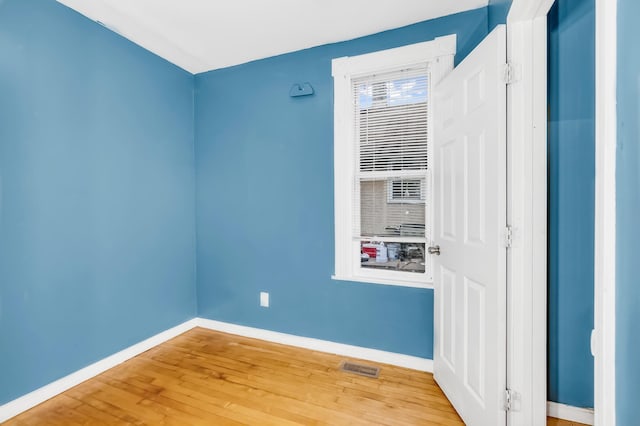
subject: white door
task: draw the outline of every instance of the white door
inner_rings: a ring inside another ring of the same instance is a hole
[[[434,377],[467,425],[499,426],[505,424],[504,397],[506,382],[506,253],[505,238],[506,216],[506,86],[504,80],[506,53],[506,32],[504,26],[499,26],[461,63],[439,83],[434,92],[434,230],[433,245],[440,246],[440,256],[434,255],[435,319]]]

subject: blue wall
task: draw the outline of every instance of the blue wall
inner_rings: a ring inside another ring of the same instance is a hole
[[[549,44],[549,119],[548,142],[549,180],[549,262],[548,395],[549,400],[580,407],[593,407],[593,358],[590,352],[590,334],[593,327],[594,292],[593,273],[594,233],[595,125],[595,9],[594,0],[558,0],[548,15]]]
[[[489,0],[488,11],[488,15],[489,29],[492,30],[497,25],[506,23],[507,17],[513,0]]]
[[[619,425],[632,425],[638,422],[637,410],[640,399],[640,366],[637,361],[640,350],[640,282],[637,266],[640,255],[640,227],[638,223],[640,208],[640,58],[637,46],[640,39],[640,30],[637,19],[640,15],[640,3],[636,0],[618,0],[618,83],[617,105],[618,123],[617,168],[617,299],[616,337],[617,341],[616,356],[616,376],[617,421]]]
[[[0,0],[0,405],[195,315],[195,213],[193,141],[193,77],[52,0]]]
[[[198,312],[203,317],[272,330],[430,358],[433,350],[433,292],[429,290],[335,281],[330,278],[334,270],[333,171],[333,84],[331,73],[331,58],[356,55],[432,39],[437,36],[458,33],[458,61],[465,56],[487,33],[487,10],[483,8],[350,41],[309,49],[196,76],[196,124]],[[291,98],[288,93],[292,83],[309,81],[317,92],[311,97]],[[271,292],[271,308],[258,307],[259,291]]]

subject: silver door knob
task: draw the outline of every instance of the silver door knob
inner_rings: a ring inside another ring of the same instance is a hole
[[[440,255],[440,249],[439,245],[434,246],[428,247],[429,248],[427,250],[429,254]]]

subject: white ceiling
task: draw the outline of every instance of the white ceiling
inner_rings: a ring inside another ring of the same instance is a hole
[[[184,69],[194,74],[311,47],[355,38],[458,12],[486,6],[489,0],[224,0],[57,0]]]

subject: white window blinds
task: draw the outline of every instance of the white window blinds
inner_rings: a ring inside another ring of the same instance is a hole
[[[385,73],[352,79],[352,88],[354,111],[354,133],[356,144],[356,178],[354,184],[354,237],[364,239],[375,237],[425,237],[425,227],[426,171],[428,166],[428,98],[429,82],[427,65]]]
[[[427,118],[428,110],[427,99],[428,79],[426,66],[355,79],[352,83],[355,109],[357,145],[359,152],[358,158],[359,164],[358,170],[362,172],[372,171],[427,170]]]

